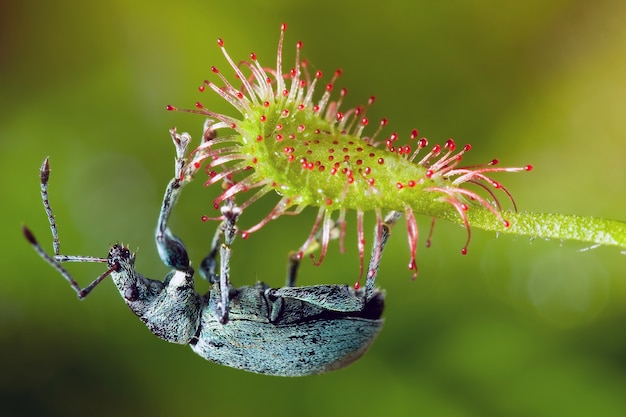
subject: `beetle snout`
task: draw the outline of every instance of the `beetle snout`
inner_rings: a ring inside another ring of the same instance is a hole
[[[107,264],[109,268],[115,268],[115,270],[119,272],[119,271],[123,266],[130,265],[132,266],[134,263],[134,256],[127,247],[123,246],[119,244],[116,244],[111,247],[107,259]]]

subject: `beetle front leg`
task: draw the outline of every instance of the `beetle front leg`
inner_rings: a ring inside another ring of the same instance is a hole
[[[169,132],[176,147],[177,157],[175,161],[175,172],[174,176],[167,186],[163,199],[156,230],[155,237],[158,253],[163,263],[167,266],[174,269],[182,271],[187,271],[191,270],[189,258],[186,250],[181,240],[171,232],[167,224],[170,216],[184,185],[188,181],[188,177],[184,175],[184,168],[186,160],[184,156],[191,138],[187,133],[178,134],[174,128]]]

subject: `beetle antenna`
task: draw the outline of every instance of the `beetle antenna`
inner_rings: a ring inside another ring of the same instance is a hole
[[[50,173],[48,157],[43,163],[40,169],[40,183],[42,200],[48,219],[53,239],[53,247],[54,255],[50,256],[37,241],[32,231],[25,226],[22,226],[22,231],[26,239],[40,256],[45,261],[53,267],[68,281],[70,285],[75,291],[80,299],[85,298],[100,282],[114,271],[118,266],[114,265],[98,277],[86,287],[81,289],[79,285],[65,268],[60,263],[65,262],[94,263],[107,263],[109,259],[95,257],[68,255],[62,255],[59,253],[60,249],[60,244],[56,222],[49,202],[48,187],[49,173]]]
[[[53,247],[54,255],[59,255],[60,251],[60,242],[58,237],[58,233],[55,221],[55,215],[54,217],[49,201],[48,188],[49,172],[50,174],[49,165],[49,161],[46,157],[40,169],[40,191],[45,211],[47,215],[51,230],[53,239]]]

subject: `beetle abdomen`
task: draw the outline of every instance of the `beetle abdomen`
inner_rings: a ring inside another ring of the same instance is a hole
[[[361,357],[373,342],[385,323],[381,317],[384,307],[384,293],[375,291],[369,301],[351,311],[337,308],[356,300],[361,300],[361,296],[354,293],[342,291],[344,286],[322,286],[318,292],[314,291],[317,287],[307,287],[312,293],[343,294],[341,299],[320,303],[318,296],[306,301],[302,298],[267,296],[281,291],[265,290],[263,286],[238,288],[236,295],[231,300],[231,307],[228,324],[221,324],[217,318],[215,308],[219,295],[215,288],[211,293],[207,308],[203,310],[199,332],[191,344],[192,349],[205,359],[221,364],[261,374],[281,376],[303,376],[321,373],[345,367]]]
[[[340,319],[311,321],[306,323],[283,325],[245,321],[231,321],[224,326],[215,320],[203,327],[196,344],[191,347],[199,355],[214,362],[257,373],[280,376],[303,376],[321,373],[345,367],[361,357],[372,343],[382,328],[384,319],[374,320],[350,317]]]

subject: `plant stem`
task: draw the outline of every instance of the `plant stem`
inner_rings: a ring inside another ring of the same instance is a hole
[[[574,240],[597,245],[612,245],[626,249],[626,222],[600,218],[561,214],[502,211],[502,217],[510,222],[510,226],[506,227],[488,209],[478,206],[473,206],[467,212],[468,219],[471,227],[500,233],[549,239],[566,240]],[[436,216],[453,222],[462,224],[462,220],[456,211],[452,208],[445,208],[445,213],[439,212]]]

